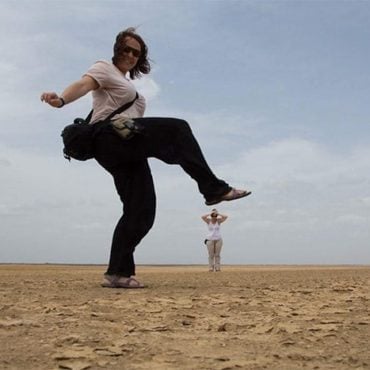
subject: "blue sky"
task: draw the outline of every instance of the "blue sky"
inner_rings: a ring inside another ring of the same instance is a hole
[[[368,69],[370,62],[370,1],[155,1],[3,1],[0,6],[0,75],[2,83],[0,113],[2,118],[0,141],[0,262],[107,263],[112,231],[122,209],[110,178],[94,161],[69,163],[62,158],[60,132],[74,117],[86,115],[90,109],[91,96],[86,97],[60,110],[54,110],[38,101],[43,90],[60,92],[70,83],[77,79],[98,59],[110,59],[115,36],[122,29],[135,25],[147,42],[154,67],[150,75],[136,82],[138,90],[147,97],[147,116],[174,116],[188,120],[214,172],[231,184],[252,189],[252,196],[237,202],[221,204],[217,209],[230,217],[223,227],[224,244],[223,263],[263,264],[368,264],[370,259],[370,122],[370,79]],[[136,263],[207,263],[206,251],[202,242],[207,231],[199,216],[209,211],[198,192],[196,184],[177,167],[150,160],[159,201],[155,227],[136,250]]]

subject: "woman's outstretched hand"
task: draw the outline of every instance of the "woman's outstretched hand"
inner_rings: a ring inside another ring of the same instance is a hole
[[[43,92],[41,96],[41,101],[48,103],[51,106],[57,108],[61,107],[63,104],[63,100],[54,92]]]

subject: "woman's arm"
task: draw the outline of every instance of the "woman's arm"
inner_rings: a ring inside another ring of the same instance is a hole
[[[210,222],[209,218],[210,214],[206,214],[202,216],[201,215],[202,220],[208,224]]]
[[[94,78],[85,75],[79,80],[73,83],[66,88],[60,96],[54,92],[44,92],[41,96],[41,100],[56,108],[59,108],[66,104],[70,103],[80,98],[85,95],[92,90],[95,90],[100,87]]]
[[[219,214],[218,222],[221,223],[223,223],[228,217],[229,216]]]

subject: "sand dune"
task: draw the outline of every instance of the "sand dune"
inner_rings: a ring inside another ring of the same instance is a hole
[[[178,369],[208,369],[212,370],[251,369],[293,370],[306,369],[370,369],[370,268],[365,266],[300,267],[288,266],[224,266],[222,273],[209,273],[206,266],[138,266],[138,277],[149,287],[139,290],[104,289],[99,286],[104,266],[0,265],[0,369],[118,369]]]

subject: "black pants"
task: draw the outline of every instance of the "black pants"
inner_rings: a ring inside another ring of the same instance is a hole
[[[119,275],[128,277],[135,274],[135,265],[133,255],[135,248],[152,227],[155,216],[156,199],[153,181],[148,161],[149,157],[157,158],[169,164],[178,164],[197,182],[199,190],[207,201],[226,193],[231,189],[228,184],[216,177],[207,164],[199,146],[187,122],[179,119],[167,118],[140,118],[134,120],[144,127],[143,134],[139,134],[127,141],[122,139],[107,125],[100,127],[97,123],[97,134],[95,140],[95,157],[99,164],[107,170],[113,177],[117,191],[123,204],[123,214],[116,226],[113,236],[109,265],[107,273]]]

